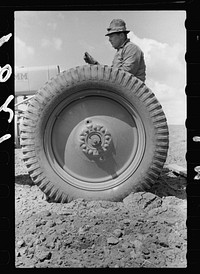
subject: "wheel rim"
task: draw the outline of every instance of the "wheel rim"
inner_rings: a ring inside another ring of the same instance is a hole
[[[44,137],[44,146],[46,155],[49,163],[55,172],[64,180],[68,183],[76,187],[87,190],[104,190],[115,187],[123,183],[135,172],[140,163],[144,153],[146,140],[145,131],[142,121],[135,108],[124,98],[119,95],[103,90],[86,90],[75,93],[63,100],[52,112],[46,125]]]

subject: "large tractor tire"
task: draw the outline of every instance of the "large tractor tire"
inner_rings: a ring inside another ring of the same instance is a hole
[[[51,200],[65,203],[77,198],[83,198],[87,200],[104,200],[119,201],[132,192],[147,190],[154,184],[160,173],[166,160],[168,148],[168,128],[165,115],[160,104],[150,89],[141,81],[129,73],[106,66],[96,65],[85,65],[62,72],[45,84],[30,101],[28,108],[23,118],[23,124],[21,128],[21,143],[23,150],[24,160],[33,182],[41,188]]]

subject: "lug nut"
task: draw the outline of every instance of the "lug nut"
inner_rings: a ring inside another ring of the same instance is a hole
[[[108,136],[106,136],[105,139],[106,141],[110,141],[112,139]]]
[[[83,144],[81,144],[81,148],[84,149],[86,148],[86,146],[83,142]]]
[[[94,150],[93,153],[93,155],[99,155],[99,154],[98,150]]]
[[[85,136],[80,136],[80,140],[83,141],[85,141]]]

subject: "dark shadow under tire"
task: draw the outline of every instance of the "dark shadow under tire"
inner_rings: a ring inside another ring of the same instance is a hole
[[[83,198],[87,200],[106,200],[117,201],[121,200],[130,193],[147,189],[151,187],[158,177],[166,160],[168,148],[168,128],[165,115],[160,104],[150,89],[141,81],[129,73],[106,66],[97,65],[93,66],[86,65],[62,72],[43,86],[30,101],[21,126],[21,142],[24,160],[32,180],[53,200],[59,202],[68,202],[77,198]]]

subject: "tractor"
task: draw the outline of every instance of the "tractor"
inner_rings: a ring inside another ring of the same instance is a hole
[[[145,191],[151,188],[159,176],[166,160],[168,150],[169,136],[167,121],[161,105],[152,91],[141,81],[130,73],[104,65],[85,65],[61,71],[59,66],[19,68],[15,70],[15,105],[16,109],[15,122],[15,148],[21,147],[23,152],[23,159],[32,180],[52,201],[64,203],[80,198],[87,200],[101,200],[120,201],[132,192]]]

